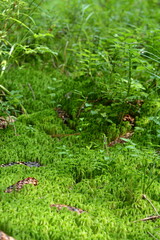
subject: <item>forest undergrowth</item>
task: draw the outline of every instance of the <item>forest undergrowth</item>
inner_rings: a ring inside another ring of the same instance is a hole
[[[1,67],[0,86],[0,230],[18,240],[79,240],[83,239],[94,240],[134,239],[139,240],[160,239],[159,215],[160,201],[160,105],[159,68],[160,62],[159,19],[160,8],[158,0],[150,1],[117,1],[113,0],[61,1],[14,1],[0,0],[1,17],[0,46],[0,63]],[[37,181],[38,185],[22,184],[29,178]]]

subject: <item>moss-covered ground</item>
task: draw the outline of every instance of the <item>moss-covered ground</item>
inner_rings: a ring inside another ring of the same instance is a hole
[[[150,221],[146,222],[136,221],[156,213],[151,205],[146,199],[142,199],[142,194],[146,194],[147,198],[151,200],[158,211],[159,207],[159,183],[158,177],[159,155],[151,148],[135,145],[130,143],[114,145],[112,148],[104,147],[103,138],[99,139],[99,143],[92,141],[86,142],[86,138],[85,134],[57,137],[52,138],[50,135],[57,134],[70,134],[76,132],[68,127],[58,116],[51,103],[48,86],[54,87],[54,82],[52,78],[44,72],[24,69],[8,75],[7,84],[8,89],[17,88],[21,91],[28,114],[19,116],[15,124],[15,129],[12,125],[5,129],[1,130],[0,147],[1,145],[1,154],[0,164],[5,163],[23,161],[31,161],[40,163],[44,166],[37,168],[18,165],[0,168],[0,200],[1,229],[13,236],[18,240],[77,239],[150,239],[149,233],[154,234],[158,234],[156,229],[157,223]],[[38,186],[26,185],[19,192],[5,193],[4,190],[9,186],[27,177],[34,177],[39,181]],[[79,215],[64,208],[59,211],[55,208],[51,208],[49,204],[64,204],[80,208],[87,211]],[[35,94],[35,100],[33,100],[32,92],[28,88],[28,83],[32,84],[32,88]]]
[[[15,162],[38,162],[41,167],[29,167],[24,165],[0,166],[0,229],[17,240],[139,240],[160,239],[159,213],[160,209],[160,110],[159,66],[160,62],[159,1],[140,0],[118,1],[114,0],[60,1],[25,1],[26,5],[21,1],[0,1],[7,5],[0,5],[3,30],[0,39],[1,46],[0,59],[1,72],[0,81],[0,119],[12,115],[16,116],[16,121],[0,128],[0,165]],[[5,192],[8,187],[28,177],[37,178],[38,186],[27,184],[19,191]],[[51,204],[62,204],[85,210],[80,214],[63,207],[60,211],[55,207],[50,207]],[[131,138],[123,139],[125,143],[116,143],[117,139],[130,132],[134,133]],[[152,216],[158,216],[155,221],[142,219]]]

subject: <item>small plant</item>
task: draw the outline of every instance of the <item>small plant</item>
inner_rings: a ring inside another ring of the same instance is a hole
[[[12,115],[17,116],[18,113],[26,113],[26,111],[21,102],[22,95],[18,94],[20,93],[16,91],[13,91],[9,92],[4,86],[0,85],[1,93],[2,91],[0,98],[1,103],[0,108],[0,115],[3,116],[10,116]]]

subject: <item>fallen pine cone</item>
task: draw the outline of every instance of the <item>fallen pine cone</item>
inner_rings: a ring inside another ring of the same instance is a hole
[[[42,165],[37,162],[12,162],[5,164],[1,164],[0,167],[7,167],[15,165],[24,165],[30,167],[41,167]]]
[[[66,208],[70,211],[74,211],[78,213],[79,214],[83,213],[81,212],[87,212],[83,210],[75,207],[67,206],[69,205],[59,204],[51,204],[50,207],[55,207],[59,210],[60,210],[65,207]]]
[[[25,179],[17,182],[17,183],[12,185],[7,188],[4,192],[9,193],[10,193],[14,190],[19,191],[21,188],[22,190],[22,187],[26,184],[33,184],[35,187],[38,183],[38,179],[37,181],[35,178],[29,177]]]

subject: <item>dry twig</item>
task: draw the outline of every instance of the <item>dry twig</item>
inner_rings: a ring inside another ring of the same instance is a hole
[[[134,221],[134,223],[140,221],[145,221],[152,220],[156,220],[160,218],[160,215],[156,216],[151,216],[141,219]]]

